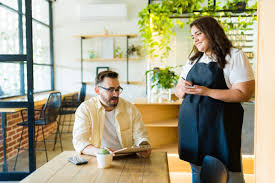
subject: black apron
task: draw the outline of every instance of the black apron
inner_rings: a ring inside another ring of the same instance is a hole
[[[210,155],[215,157],[222,161],[231,172],[241,172],[241,161],[240,157],[241,141],[241,135],[243,119],[243,109],[240,103],[230,103],[204,96],[186,94],[180,108],[178,125],[179,143],[179,153],[180,159],[184,160],[197,165],[201,166],[203,157],[206,155]],[[210,62],[209,64],[201,63],[197,61],[188,74],[186,80],[190,81],[194,84],[204,86],[213,89],[228,89],[224,77],[223,69],[219,68],[216,62]]]

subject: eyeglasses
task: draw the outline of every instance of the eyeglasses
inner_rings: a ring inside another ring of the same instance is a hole
[[[102,86],[98,86],[98,87],[103,89],[110,93],[111,93],[115,92],[120,94],[121,92],[122,94],[123,88],[119,86],[119,87],[115,89],[116,88],[110,87],[111,88],[106,88]]]

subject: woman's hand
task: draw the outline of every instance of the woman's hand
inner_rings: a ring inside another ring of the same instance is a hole
[[[196,85],[192,86],[194,87],[186,86],[185,87],[185,93],[190,94],[197,95],[208,96],[209,94],[210,89],[204,86]]]
[[[176,87],[175,94],[179,99],[182,99],[184,97],[186,89],[186,86],[192,86],[192,82],[190,81],[185,80],[181,78],[180,78]]]
[[[194,85],[194,88],[191,88],[187,86],[186,85],[185,89],[181,89],[184,91],[184,94],[191,94],[195,95],[208,96],[212,98],[226,102],[244,102],[249,101],[249,100],[254,93],[255,87],[255,80],[251,80],[251,81],[242,82],[238,83],[232,85],[232,88],[228,89],[211,89],[204,86]]]

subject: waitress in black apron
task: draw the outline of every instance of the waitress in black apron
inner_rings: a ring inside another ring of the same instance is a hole
[[[229,183],[244,183],[241,161],[241,135],[243,119],[243,109],[240,102],[248,101],[253,94],[255,83],[252,69],[245,54],[240,50],[233,48],[232,44],[225,34],[223,29],[214,18],[206,16],[196,20],[190,25],[194,45],[189,62],[184,67],[176,88],[176,95],[180,98],[184,98],[180,108],[178,125],[179,139],[179,155],[180,159],[190,162],[192,170],[192,183],[200,183],[199,177],[202,161],[205,155],[211,155],[222,161],[229,171]]]

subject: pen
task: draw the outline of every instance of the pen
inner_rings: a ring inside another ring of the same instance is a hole
[[[194,86],[192,85],[188,86],[184,86],[187,88],[194,88]],[[181,77],[182,79],[186,81],[187,80],[183,77]]]

